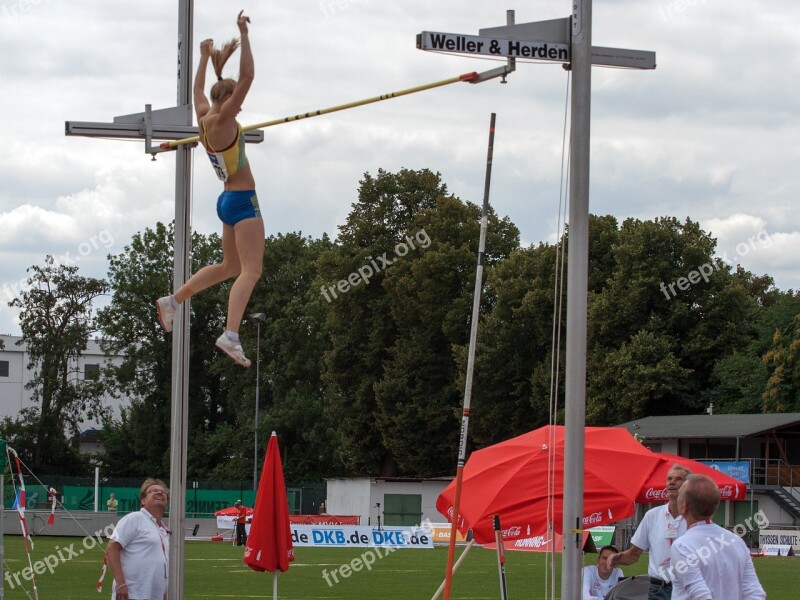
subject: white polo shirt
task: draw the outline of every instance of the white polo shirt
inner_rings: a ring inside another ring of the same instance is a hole
[[[643,550],[648,551],[648,576],[667,581],[669,580],[670,550],[672,543],[686,532],[686,523],[681,514],[674,519],[670,513],[667,504],[651,509],[646,513],[631,539],[631,544]]]
[[[674,577],[672,600],[688,600],[696,598],[710,598],[726,600],[764,600],[766,595],[756,575],[747,545],[737,535],[713,523],[697,522],[671,547],[672,569]]]
[[[159,526],[155,518],[143,507],[139,512],[126,514],[117,524],[109,539],[118,542],[122,547],[120,558],[130,600],[162,600],[167,589],[169,544],[169,533],[165,526]],[[112,589],[112,600],[116,600],[116,580]]]
[[[582,568],[583,581],[582,584],[582,600],[591,600],[594,598],[605,598],[610,589],[614,587],[623,576],[622,570],[618,568],[614,568],[607,579],[602,579],[599,574],[597,565],[589,565]]]

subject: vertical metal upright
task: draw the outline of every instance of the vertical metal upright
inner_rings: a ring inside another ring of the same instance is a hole
[[[584,441],[586,381],[588,287],[588,241],[591,87],[591,40],[592,6],[591,0],[574,0],[571,35],[572,96],[571,102],[569,214],[567,294],[565,420],[562,577],[561,582],[561,598],[565,600],[580,600],[581,593],[583,489]]]
[[[169,559],[169,574],[168,597],[177,600],[184,598],[183,581],[185,544],[184,539],[187,459],[189,364],[189,328],[190,300],[186,300],[176,312],[173,327],[171,409],[170,498],[169,528],[171,532]],[[178,288],[190,277],[191,221],[191,145],[184,144],[176,149],[174,249],[174,289]],[[178,74],[177,107],[185,107],[185,125],[192,126],[191,102],[192,80],[192,60],[193,0],[179,0],[178,59]]]
[[[3,526],[4,516],[4,473],[5,472],[0,472],[0,571],[5,571],[4,548],[3,542],[4,538],[4,530]],[[0,600],[4,600],[4,588],[3,577],[0,575]],[[1,462],[3,466],[3,471],[5,467],[5,452],[3,448],[3,454]]]

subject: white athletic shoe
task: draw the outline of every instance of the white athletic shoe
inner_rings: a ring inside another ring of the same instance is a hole
[[[251,361],[245,356],[241,343],[232,341],[224,332],[216,341],[216,347],[226,354],[235,362],[241,366],[248,368],[251,366]]]
[[[161,325],[166,332],[172,332],[173,328],[173,321],[176,310],[173,306],[171,296],[165,296],[167,297],[162,297],[156,300],[156,305],[158,313],[158,317]]]

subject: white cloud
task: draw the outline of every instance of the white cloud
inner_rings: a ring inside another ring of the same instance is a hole
[[[746,269],[772,274],[779,286],[796,288],[800,270],[792,259],[799,247],[800,145],[800,98],[785,85],[800,78],[799,4],[785,0],[726,3],[719,0],[610,0],[594,5],[594,45],[655,50],[659,68],[651,72],[593,68],[591,210],[596,213],[647,218],[667,215],[698,220],[725,244],[735,245],[765,227],[773,243],[741,258]],[[73,0],[6,2],[0,10],[0,78],[7,83],[1,102],[4,116],[0,200],[0,286],[21,280],[26,266],[41,263],[46,253],[65,254],[105,229],[114,237],[113,251],[120,251],[134,233],[174,215],[174,156],[165,154],[152,164],[141,143],[64,137],[65,120],[110,122],[114,116],[176,104],[177,4],[155,0]],[[489,113],[498,113],[490,202],[499,214],[510,216],[527,244],[553,240],[559,194],[568,73],[560,65],[520,62],[507,83],[458,84],[265,130],[265,143],[248,149],[269,234],[292,231],[335,235],[356,197],[358,182],[365,171],[429,168],[440,172],[450,191],[468,201],[482,201]],[[327,107],[499,65],[497,61],[418,51],[414,36],[423,30],[473,34],[506,21],[505,9],[493,3],[458,0],[382,2],[375,0],[277,0],[269,4],[245,1],[242,6],[252,17],[251,35],[256,57],[256,80],[240,118],[246,124]],[[201,155],[195,152],[193,222],[196,229],[206,234],[220,230],[214,207],[220,188]],[[221,40],[234,35],[237,9],[213,3],[195,3],[195,44],[205,36]],[[516,10],[517,23],[567,17],[572,9],[567,1],[558,0]],[[81,259],[93,276],[104,276],[103,251]],[[13,316],[0,305],[0,331],[15,332]]]

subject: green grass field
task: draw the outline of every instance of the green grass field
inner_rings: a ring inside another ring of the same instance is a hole
[[[430,599],[443,580],[447,558],[447,547],[430,550],[400,550],[388,553],[382,549],[343,549],[295,548],[296,559],[289,571],[279,575],[279,597],[284,600],[334,600]],[[185,578],[185,598],[272,598],[272,574],[254,572],[242,563],[242,549],[229,544],[193,541],[186,544]],[[82,538],[36,537],[32,561],[41,561],[39,570],[44,572],[36,577],[39,600],[88,600],[110,596],[111,574],[107,574],[102,595],[97,593],[95,586],[102,567],[103,548],[86,549]],[[471,550],[454,578],[452,598],[462,600],[499,599],[499,584],[495,552],[475,547]],[[542,600],[552,595],[546,587],[545,556],[538,553],[508,552],[506,566],[508,594],[511,599]],[[755,558],[756,569],[770,600],[797,600],[800,587],[800,558]],[[28,566],[21,537],[7,535],[4,540],[5,565],[4,572],[5,600],[29,600],[35,598],[31,582],[23,580],[22,569]],[[346,564],[365,565],[364,560],[373,561],[369,568],[348,573],[337,569]],[[647,571],[645,559],[625,571],[629,576]],[[593,563],[597,555],[586,555],[587,564]],[[48,560],[53,567],[50,573],[45,565]]]

